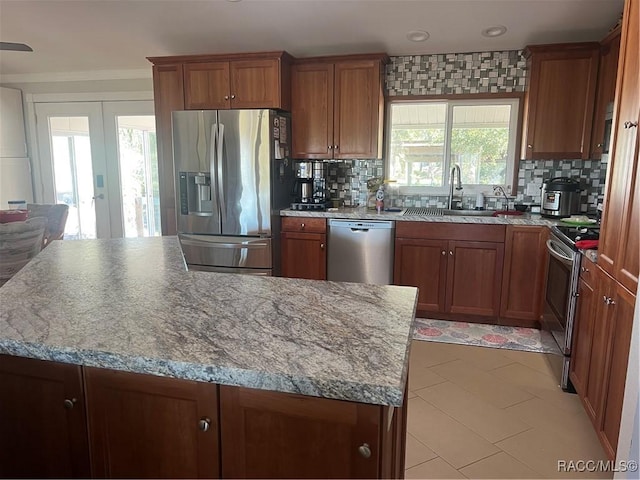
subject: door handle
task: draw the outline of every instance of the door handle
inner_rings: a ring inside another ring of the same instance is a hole
[[[92,197],[93,200],[99,199],[103,199],[105,198],[104,193],[103,195],[102,193]]]

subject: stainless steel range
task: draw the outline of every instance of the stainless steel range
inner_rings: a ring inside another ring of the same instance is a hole
[[[563,355],[561,369],[559,373],[560,386],[566,391],[575,392],[568,378],[574,320],[575,316],[581,258],[580,250],[576,247],[576,242],[580,240],[598,240],[599,232],[599,227],[573,227],[553,226],[551,230],[551,234],[547,242],[549,258],[544,307],[542,320],[543,328],[551,333]]]

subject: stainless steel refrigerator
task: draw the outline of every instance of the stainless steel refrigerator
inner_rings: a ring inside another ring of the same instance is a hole
[[[172,119],[178,236],[188,269],[268,275],[278,275],[280,264],[279,254],[280,210],[289,206],[293,181],[293,169],[290,157],[290,117],[285,113],[272,110],[207,110],[203,111],[176,111],[172,113]]]

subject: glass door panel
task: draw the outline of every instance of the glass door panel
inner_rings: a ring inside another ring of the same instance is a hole
[[[90,142],[88,117],[49,117],[49,126],[54,174],[55,203],[64,203],[70,206],[64,234],[66,239],[85,239],[96,238],[96,222],[93,185],[93,173]]]
[[[118,134],[118,155],[124,233],[124,237],[140,237],[157,236],[161,235],[160,219],[158,169],[155,127],[155,117],[151,115],[143,116],[124,116],[118,115],[116,119]]]

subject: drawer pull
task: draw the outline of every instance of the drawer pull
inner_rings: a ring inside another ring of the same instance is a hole
[[[304,229],[305,227],[305,223],[301,223],[300,226],[301,229]]]
[[[371,450],[369,445],[365,443],[364,444],[358,447],[358,451],[361,456],[365,458],[370,458],[371,456]]]
[[[634,127],[634,128],[638,126],[638,122],[625,121],[624,124],[624,128],[626,129]]]
[[[211,420],[209,418],[205,417],[200,420],[199,419],[198,426],[199,430],[205,432],[209,430],[211,424]]]

